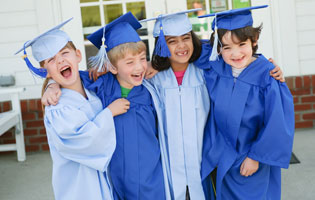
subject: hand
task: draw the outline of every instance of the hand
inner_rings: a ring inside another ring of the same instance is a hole
[[[259,162],[252,159],[248,157],[246,157],[244,161],[243,161],[241,166],[240,169],[240,174],[243,176],[247,177],[252,175],[258,170],[259,166]]]
[[[274,69],[270,71],[270,75],[277,80],[279,80],[281,82],[285,82],[285,77],[284,79],[283,73],[281,69],[275,62],[272,58],[269,58],[269,61],[275,65],[275,68]]]
[[[52,105],[56,105],[58,102],[61,95],[61,90],[59,84],[55,83],[53,83],[48,86],[41,99],[41,103],[46,106]]]
[[[148,61],[148,65],[145,76],[145,79],[150,79],[159,72],[153,68],[150,61],[149,63]]]
[[[92,79],[93,77],[93,81],[96,81],[98,78],[100,76],[107,73],[106,68],[104,71],[100,72],[98,72],[96,68],[90,68],[89,70],[88,68],[89,74],[89,78]]]
[[[112,113],[113,117],[127,112],[130,107],[130,103],[127,99],[121,98],[119,99],[118,99],[114,101],[109,105],[108,106],[108,107]]]

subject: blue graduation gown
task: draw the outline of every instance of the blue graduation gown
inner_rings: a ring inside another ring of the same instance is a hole
[[[146,80],[144,84],[149,90],[153,98],[156,108],[159,126],[159,138],[161,146],[161,150],[167,199],[175,199],[181,200],[185,199],[186,189],[188,185],[191,199],[196,199],[201,200],[205,198],[201,182],[200,170],[201,164],[201,158],[204,129],[209,112],[210,105],[209,98],[203,75],[203,71],[192,64],[190,64],[187,69],[183,78],[182,85],[178,86],[177,80],[171,68],[160,72],[147,82]]]
[[[204,180],[217,165],[217,199],[280,199],[281,191],[281,175],[280,168],[288,168],[291,156],[294,133],[294,108],[292,95],[285,83],[281,83],[270,76],[269,71],[275,67],[265,58],[261,55],[254,61],[235,79],[232,75],[231,67],[223,61],[222,57],[217,61],[209,63],[208,59],[212,48],[208,45],[203,45],[202,55],[196,64],[204,69],[204,73],[211,101],[211,107],[212,111],[205,133],[201,176]],[[240,176],[240,166],[246,157],[251,158],[259,162],[259,167],[258,171],[249,177]]]
[[[126,99],[130,102],[130,108],[127,113],[114,117],[116,132],[116,137],[117,143],[115,151],[110,164],[110,175],[113,185],[114,199],[159,199],[164,200],[165,196],[163,174],[161,162],[161,157],[158,138],[157,137],[156,114],[150,93],[143,85],[133,87]],[[93,83],[88,77],[88,72],[82,72],[81,74],[85,87],[95,92],[102,102],[104,108],[117,99],[121,97],[121,88],[116,78],[113,74],[109,73],[99,77],[97,81]]]
[[[108,200],[113,199],[107,169],[111,158],[115,149],[116,141],[114,122],[110,109],[103,109],[101,102],[96,95],[85,89],[88,99],[87,99],[77,92],[69,89],[62,89],[62,93],[59,102],[56,106],[46,106],[44,119],[53,165],[52,183],[56,200],[84,200],[88,199],[99,200]]]

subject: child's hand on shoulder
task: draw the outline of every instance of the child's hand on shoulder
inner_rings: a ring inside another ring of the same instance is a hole
[[[89,74],[89,78],[92,80],[93,78],[93,81],[96,81],[98,78],[100,76],[107,73],[106,69],[106,67],[104,71],[98,72],[98,69],[94,68],[89,68],[91,69],[88,69]]]
[[[158,71],[153,68],[151,62],[148,62],[148,63],[147,67],[148,65],[145,75],[145,79],[150,79],[158,73]]]
[[[114,101],[109,105],[108,106],[108,107],[112,113],[113,117],[127,112],[130,107],[130,103],[127,99],[123,98],[119,98],[121,99],[118,99]]]
[[[61,95],[61,90],[59,84],[55,83],[51,83],[47,88],[43,95],[41,99],[41,103],[46,106],[52,105],[56,105],[58,102]]]
[[[240,174],[243,176],[247,177],[252,175],[258,170],[259,166],[259,162],[248,157],[246,157],[243,162],[240,168]]]

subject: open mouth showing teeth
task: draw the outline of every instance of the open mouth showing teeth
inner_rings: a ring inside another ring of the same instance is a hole
[[[177,55],[181,56],[189,54],[188,53],[188,51],[184,51],[186,52],[178,52]]]
[[[142,77],[142,73],[140,74],[133,74],[130,76],[137,78],[138,78]]]
[[[69,67],[67,67],[61,70],[61,75],[64,77],[69,77],[71,74],[71,68]]]

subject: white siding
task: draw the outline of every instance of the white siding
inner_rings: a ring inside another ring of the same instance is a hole
[[[315,74],[315,18],[315,0],[296,0],[297,30],[298,40],[299,62],[301,70],[301,74],[304,75],[311,74]]]

